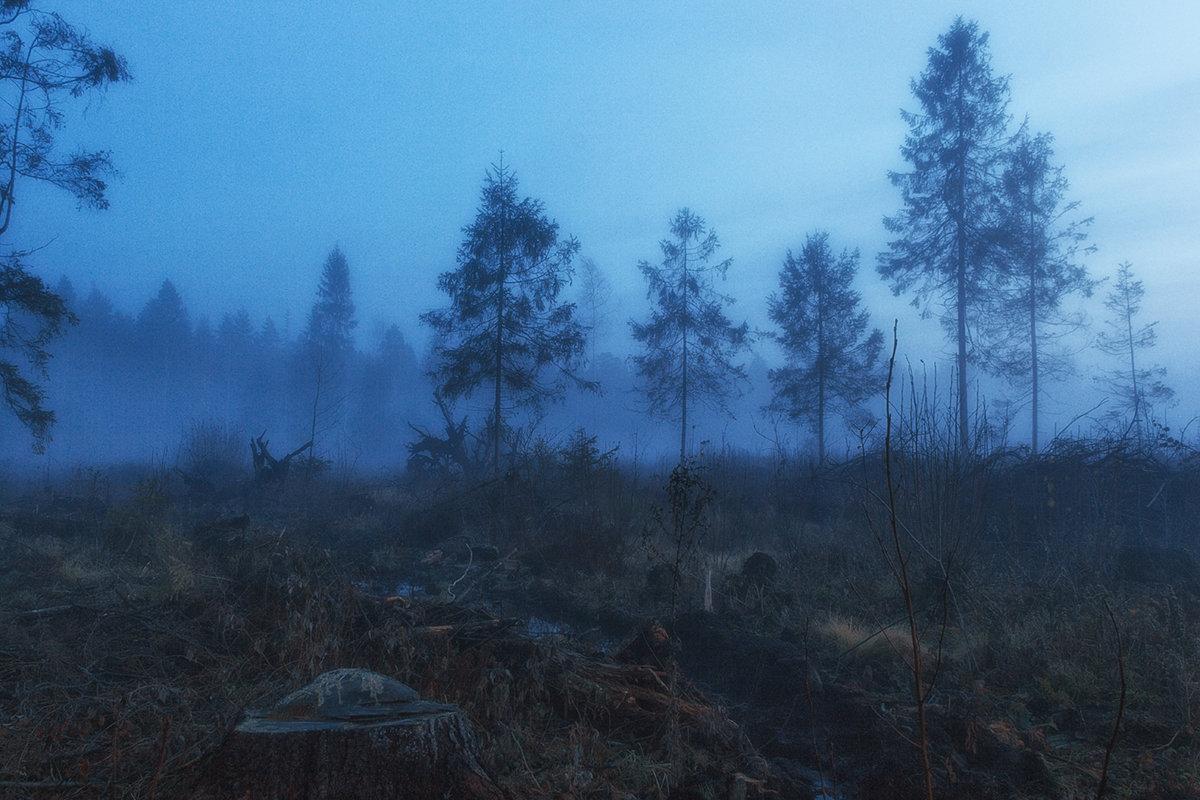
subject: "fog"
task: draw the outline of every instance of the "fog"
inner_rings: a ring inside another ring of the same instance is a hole
[[[0,786],[40,797],[709,797],[932,798],[1195,797],[1200,781],[1200,438],[1195,310],[1200,303],[1199,5],[1192,0],[1140,4],[971,0],[566,3],[0,0]]]
[[[169,468],[186,461],[188,448],[199,432],[217,432],[237,442],[248,467],[251,439],[262,435],[279,457],[313,439],[315,454],[337,470],[400,475],[410,454],[408,448],[423,432],[441,436],[446,422],[435,403],[427,333],[411,323],[362,325],[350,363],[334,385],[321,388],[303,346],[303,332],[290,313],[254,317],[241,306],[225,310],[194,308],[169,279],[139,305],[126,307],[95,287],[81,292],[64,276],[55,287],[80,320],[55,344],[46,389],[57,420],[44,455],[31,452],[29,435],[9,416],[3,421],[10,465],[54,472],[127,463],[151,463]],[[599,384],[599,391],[571,389],[536,413],[507,407],[516,440],[561,449],[580,430],[626,464],[657,464],[670,457],[678,441],[678,420],[650,415],[629,355],[635,351],[622,310],[611,300],[597,317],[580,375]],[[729,398],[725,413],[702,407],[688,431],[689,445],[695,452],[771,453],[810,459],[815,453],[812,429],[767,409],[773,397],[768,371],[780,361],[779,345],[764,334],[741,355],[748,377]],[[1105,420],[1106,397],[1098,382],[1101,369],[1120,364],[1086,348],[1096,330],[1094,325],[1076,333],[1078,371],[1050,384],[1043,397],[1043,443],[1060,434],[1072,437],[1119,434],[1125,419]],[[912,398],[914,392],[949,405],[952,372],[948,345],[922,329],[936,326],[909,312],[895,327],[899,341],[894,396]],[[985,376],[971,383],[979,391],[971,407],[990,426],[993,446],[1028,445],[1028,398],[1002,380]],[[869,420],[846,425],[830,419],[829,452],[834,459],[850,457],[877,444],[880,430]],[[450,406],[454,421],[465,419],[477,436],[491,406],[486,388]],[[883,380],[862,407],[874,421],[883,418]],[[1163,405],[1154,412],[1164,422],[1191,414],[1185,395],[1179,408]],[[910,329],[927,341],[933,357],[914,359]],[[1176,384],[1180,365],[1172,364],[1167,383]]]
[[[855,287],[888,345],[895,325],[900,372],[916,385],[950,386],[954,348],[935,319],[925,319],[875,273],[876,259],[889,242],[881,220],[901,207],[887,172],[904,168],[902,110],[915,107],[910,85],[955,13],[975,19],[988,33],[995,72],[1012,77],[1010,115],[1052,135],[1079,214],[1093,217],[1085,266],[1102,281],[1128,260],[1147,289],[1139,323],[1159,323],[1144,365],[1163,364],[1178,402],[1153,408],[1155,418],[1190,437],[1197,387],[1194,322],[1200,167],[1195,148],[1200,70],[1191,52],[1196,11],[1185,4],[1159,4],[1131,19],[1117,8],[1095,9],[1083,18],[1065,1],[1001,10],[988,4],[924,2],[902,11],[764,3],[739,11],[618,4],[592,11],[457,9],[401,12],[384,2],[298,16],[281,3],[220,14],[188,4],[127,3],[116,9],[89,2],[61,4],[63,14],[127,57],[134,80],[68,112],[63,143],[109,148],[122,176],[111,184],[107,211],[82,211],[56,188],[26,184],[5,243],[30,251],[37,273],[66,297],[81,323],[51,345],[46,404],[58,417],[44,455],[30,453],[29,438],[10,417],[3,421],[8,463],[50,471],[144,459],[174,465],[187,433],[202,424],[230,430],[247,443],[263,433],[277,454],[315,439],[313,451],[336,466],[401,471],[419,429],[437,433],[444,424],[429,381],[431,335],[418,316],[447,304],[436,277],[451,268],[489,167],[502,157],[560,228],[597,266],[613,290],[593,328],[581,375],[600,381],[601,394],[569,392],[542,412],[513,418],[530,441],[561,442],[581,428],[629,461],[658,459],[672,452],[678,423],[648,415],[629,358],[637,353],[628,324],[651,310],[637,263],[656,260],[672,214],[693,207],[720,237],[719,257],[733,261],[718,289],[734,298],[726,313],[758,335],[739,358],[749,377],[724,413],[704,412],[688,434],[694,448],[813,453],[812,431],[764,411],[772,396],[767,374],[783,362],[766,309],[785,256],[815,230],[828,230],[833,248],[862,251]],[[336,246],[347,254],[356,313],[354,354],[332,404],[313,413],[315,388],[299,347],[326,255]],[[1069,301],[1089,323],[1063,341],[1075,372],[1044,386],[1042,437],[1097,434],[1109,426],[1100,379],[1114,364],[1092,347],[1106,314],[1102,284],[1091,299]],[[969,392],[1002,446],[1029,442],[1028,393],[974,369]],[[830,453],[854,453],[866,428],[831,421]],[[483,392],[459,400],[451,414],[480,425],[490,405]],[[880,417],[883,385],[863,405]],[[584,304],[578,279],[562,297]]]

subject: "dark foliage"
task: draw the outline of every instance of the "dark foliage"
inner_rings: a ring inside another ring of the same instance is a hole
[[[1084,245],[1092,218],[1074,219],[1079,203],[1064,201],[1068,185],[1060,167],[1053,164],[1053,136],[1045,133],[1030,136],[1024,125],[1004,152],[1001,182],[1002,209],[997,236],[1006,279],[1003,287],[988,297],[982,341],[974,354],[983,365],[1028,390],[1031,402],[1032,426],[1031,451],[1039,451],[1039,403],[1043,380],[1071,373],[1070,355],[1054,345],[1057,339],[1083,325],[1081,315],[1064,313],[1063,303],[1071,294],[1090,296],[1095,284],[1077,259],[1094,251]]]
[[[911,171],[890,173],[891,182],[901,190],[903,206],[898,214],[883,220],[888,231],[897,236],[879,258],[878,272],[891,283],[894,293],[915,291],[914,303],[927,315],[933,302],[940,306],[939,317],[956,344],[959,442],[965,449],[970,436],[966,366],[971,345],[970,329],[981,304],[991,296],[1003,274],[996,263],[995,234],[998,209],[998,169],[1007,139],[1008,79],[992,75],[987,34],[960,17],[929,51],[928,67],[911,86],[922,110],[901,113],[910,130],[900,151],[912,167]]]
[[[93,43],[86,33],[70,25],[56,13],[34,9],[28,0],[6,0],[0,10],[0,97],[9,116],[0,121],[0,236],[10,227],[19,178],[49,183],[73,194],[81,207],[107,208],[107,178],[113,171],[108,152],[80,150],[67,156],[57,152],[57,133],[64,124],[63,99],[78,98],[130,78],[125,60],[109,48]],[[41,453],[56,415],[44,406],[45,393],[37,379],[44,377],[49,356],[46,345],[74,320],[63,301],[21,261],[26,254],[13,251],[0,262],[0,306],[6,315],[0,350],[16,357],[0,359],[5,404],[32,434],[34,451]]]
[[[171,457],[194,425],[202,421],[238,430],[244,452],[246,439],[267,429],[283,443],[307,442],[311,435],[314,384],[299,365],[306,363],[307,341],[299,336],[284,338],[270,317],[257,321],[244,309],[223,314],[214,332],[202,316],[198,322],[173,283],[167,280],[134,318],[122,311],[98,288],[79,298],[68,282],[59,282],[58,294],[76,299],[63,307],[80,322],[65,333],[55,352],[55,381],[48,386],[48,403],[58,411],[57,452],[108,463],[127,454],[142,457],[153,447]],[[413,350],[397,327],[382,330],[373,346],[360,349],[350,343],[343,360],[338,423],[352,446],[361,446],[360,467],[396,466],[409,435],[404,421],[425,419],[428,393]],[[319,431],[333,431],[334,427],[321,417]],[[125,449],[136,442],[146,449],[132,453]],[[328,455],[339,458],[344,454],[333,449]],[[16,331],[17,316],[9,324]]]
[[[340,248],[335,247],[327,257],[323,267],[316,300],[310,312],[302,338],[297,366],[300,382],[308,387],[310,413],[309,417],[310,463],[314,457],[313,449],[322,433],[341,430],[350,391],[350,371],[355,349],[352,333],[357,324],[352,296],[348,263]]]
[[[350,275],[348,263],[340,248],[335,246],[327,257],[323,266],[316,300],[310,312],[304,335],[306,346],[319,351],[326,351],[341,355],[353,350],[352,332],[357,326],[350,282]]]
[[[3,324],[0,328],[0,352],[16,358],[0,358],[0,376],[5,404],[32,434],[35,452],[42,452],[55,418],[54,412],[45,407],[46,392],[36,379],[44,376],[49,357],[48,344],[76,319],[60,296],[51,291],[40,278],[30,273],[18,254],[10,254],[0,265],[0,305],[5,311]]]
[[[1134,280],[1132,265],[1127,261],[1119,265],[1115,281],[1105,300],[1110,316],[1097,339],[1097,348],[1118,360],[1120,364],[1107,372],[1101,380],[1112,400],[1108,416],[1110,420],[1127,420],[1139,447],[1143,447],[1154,438],[1151,434],[1154,405],[1170,404],[1175,393],[1164,381],[1166,370],[1160,365],[1147,366],[1139,358],[1140,353],[1153,347],[1156,341],[1155,322],[1140,324],[1137,320],[1145,290],[1142,281]]]

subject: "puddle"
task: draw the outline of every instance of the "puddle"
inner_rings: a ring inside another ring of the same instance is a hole
[[[839,793],[833,780],[827,775],[823,776],[818,772],[796,761],[789,759],[774,759],[774,765],[791,778],[801,784],[806,784],[811,787],[813,800],[846,800],[846,795]]]
[[[398,596],[412,598],[425,598],[429,597],[428,593],[421,587],[410,583],[401,581],[396,584],[393,590],[393,595]]]
[[[574,631],[569,625],[533,616],[528,619],[526,625],[528,635],[532,638],[537,639],[571,635]]]

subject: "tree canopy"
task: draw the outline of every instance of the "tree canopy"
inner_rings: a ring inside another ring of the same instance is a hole
[[[306,342],[312,347],[340,354],[346,353],[353,350],[353,331],[357,326],[351,288],[349,267],[346,257],[336,245],[328,255],[323,266],[316,300],[310,312],[305,333]]]
[[[315,302],[310,311],[302,342],[301,371],[312,392],[309,438],[310,465],[319,432],[338,427],[347,398],[349,380],[348,369],[355,351],[353,333],[357,323],[351,289],[349,265],[340,248],[335,246],[324,262]]]
[[[1030,134],[1024,125],[1003,153],[997,243],[1004,283],[989,294],[976,357],[984,367],[1029,390],[1031,407],[1031,450],[1036,454],[1039,449],[1039,406],[1045,378],[1060,377],[1071,370],[1071,356],[1055,343],[1082,324],[1082,315],[1064,312],[1063,304],[1070,295],[1091,296],[1094,284],[1078,259],[1092,250],[1085,245],[1091,218],[1074,218],[1080,204],[1064,200],[1068,185],[1061,166],[1053,164],[1053,138],[1049,133]]]
[[[108,151],[79,150],[69,154],[59,153],[57,135],[64,123],[63,103],[66,98],[80,98],[130,78],[125,60],[110,48],[93,43],[88,36],[55,13],[35,8],[30,0],[6,0],[0,6],[0,97],[5,116],[0,119],[0,237],[9,231],[20,179],[44,182],[72,193],[81,207],[107,208],[107,178],[114,172]],[[54,412],[44,407],[45,393],[37,379],[44,377],[49,358],[47,344],[75,320],[64,301],[33,273],[23,259],[29,254],[13,249],[0,260],[0,305],[8,322],[0,336],[0,379],[5,403],[33,435],[34,451],[42,452],[55,418]]]
[[[881,330],[868,331],[869,313],[861,307],[861,295],[852,288],[860,260],[859,252],[846,250],[835,258],[825,231],[808,235],[798,257],[789,250],[779,276],[780,290],[768,299],[769,318],[779,327],[776,337],[785,354],[786,366],[768,372],[775,393],[770,410],[784,413],[793,420],[809,423],[817,434],[819,463],[825,462],[826,420],[831,412],[852,413],[873,392],[879,390],[883,382],[877,368],[883,341]]]
[[[1146,432],[1155,403],[1171,403],[1175,392],[1163,381],[1167,371],[1160,365],[1146,366],[1139,358],[1139,352],[1152,348],[1156,342],[1156,322],[1142,324],[1137,321],[1145,291],[1142,281],[1134,279],[1132,264],[1127,261],[1119,264],[1114,283],[1104,301],[1110,315],[1097,338],[1097,345],[1100,350],[1120,360],[1120,365],[1110,370],[1100,379],[1112,401],[1109,417],[1116,420],[1128,420],[1140,448],[1146,444]]]

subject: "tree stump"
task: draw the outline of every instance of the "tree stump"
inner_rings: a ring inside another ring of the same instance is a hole
[[[456,706],[423,701],[408,686],[367,670],[344,669],[322,674],[313,683],[287,696],[267,712],[250,712],[222,746],[213,762],[208,781],[208,796],[228,799],[254,798],[264,800],[334,800],[340,798],[363,800],[502,800],[504,796],[478,763],[475,738],[466,715]]]

